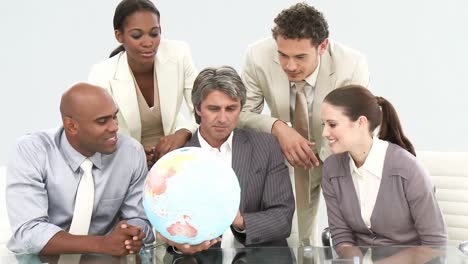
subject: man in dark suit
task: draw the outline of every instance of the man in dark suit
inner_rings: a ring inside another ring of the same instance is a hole
[[[279,145],[276,140],[271,134],[235,128],[242,108],[246,100],[246,89],[239,76],[233,68],[226,66],[216,68],[207,68],[200,73],[195,81],[192,93],[192,101],[195,107],[195,119],[200,126],[186,145],[200,147],[214,152],[232,167],[238,178],[241,189],[241,200],[238,212],[231,226],[232,231],[236,240],[246,247],[252,246],[259,247],[269,246],[282,247],[287,247],[286,238],[290,235],[293,215],[295,207],[293,193],[287,167]],[[167,241],[165,241],[183,253],[192,254],[211,247],[216,241],[208,241],[197,246],[180,245]]]

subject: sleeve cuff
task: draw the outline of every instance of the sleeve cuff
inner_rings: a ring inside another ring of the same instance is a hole
[[[175,248],[177,247],[172,246],[168,246],[167,248],[167,252],[173,255],[182,255],[184,254],[180,251]]]
[[[52,237],[56,235],[59,232],[64,230],[61,228],[52,224],[47,223],[46,225],[41,228],[38,226],[37,228],[43,230],[35,230],[35,233],[33,230],[29,230],[29,237],[30,238],[25,241],[24,240],[25,246],[26,254],[37,254],[45,247]],[[12,249],[10,249],[14,252],[16,251]]]
[[[143,240],[144,244],[152,244],[154,241],[155,243],[155,234],[153,233],[153,229],[149,224],[149,223],[144,220],[140,219],[130,219],[126,221],[128,224],[140,227],[145,233],[145,237]]]
[[[233,226],[233,228],[237,233],[244,234],[246,233],[246,229],[242,230],[240,230]]]

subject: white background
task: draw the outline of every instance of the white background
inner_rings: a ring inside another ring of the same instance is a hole
[[[329,22],[331,37],[362,52],[368,57],[373,92],[391,100],[397,109],[407,134],[419,150],[437,150],[468,151],[468,118],[466,117],[468,70],[468,2],[464,0],[428,1],[373,1],[369,0],[339,1],[308,1],[323,12]],[[113,36],[112,18],[117,1],[99,0],[62,1],[58,0],[34,1],[11,1],[1,0],[0,97],[0,164],[6,164],[10,152],[17,138],[25,133],[60,125],[60,117],[58,107],[61,94],[74,82],[86,80],[91,65],[106,58],[110,51],[118,45]],[[221,0],[175,1],[155,1],[162,14],[161,20],[163,37],[189,42],[198,70],[208,66],[231,65],[240,70],[247,45],[258,39],[269,35],[273,19],[280,10],[295,2],[288,0],[261,1],[245,0],[228,1]]]

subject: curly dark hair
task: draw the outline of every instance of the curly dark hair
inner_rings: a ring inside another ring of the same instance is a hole
[[[278,35],[288,39],[300,39],[309,38],[312,40],[312,44],[317,47],[320,44],[329,36],[328,25],[322,13],[313,7],[305,3],[298,3],[284,10],[282,10],[274,20],[275,24],[276,24],[272,30],[273,37],[276,39]]]

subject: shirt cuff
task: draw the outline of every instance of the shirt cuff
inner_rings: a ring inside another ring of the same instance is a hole
[[[246,229],[242,230],[240,230],[233,226],[233,229],[238,233],[245,234],[246,233]]]
[[[168,248],[168,252],[173,254],[182,255],[184,254],[181,252],[182,251],[176,250],[178,249],[174,246],[169,246]]]
[[[135,218],[131,219],[128,219],[127,222],[128,224],[140,227],[145,234],[145,236],[143,239],[144,244],[153,244],[151,243],[155,242],[155,233],[153,233],[153,229],[147,220],[146,220],[139,218]]]
[[[37,254],[43,249],[53,236],[55,236],[59,232],[64,230],[59,227],[49,223],[39,223],[35,228],[28,230],[24,230],[25,236],[22,240],[15,240],[14,244],[9,244],[9,249],[13,252],[19,254]]]

